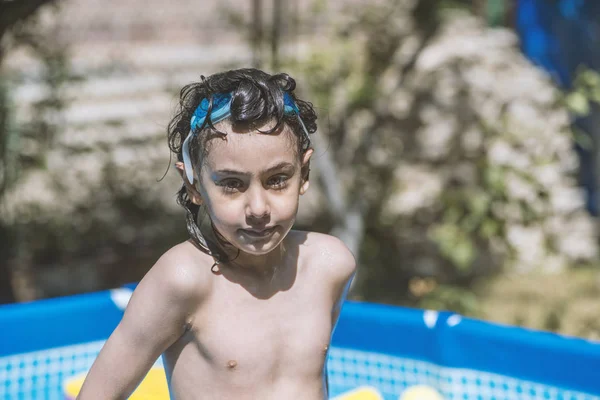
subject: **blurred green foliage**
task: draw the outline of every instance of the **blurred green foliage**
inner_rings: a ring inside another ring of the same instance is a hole
[[[395,86],[399,91],[410,85],[407,81],[414,79],[415,63],[436,33],[443,18],[452,18],[451,11],[457,8],[470,9],[468,4],[457,2],[434,3],[419,0],[408,15],[399,12],[399,2],[387,1],[354,9],[337,30],[337,35],[326,48],[315,48],[308,59],[293,65],[311,87],[306,91],[320,108],[326,111],[329,151],[333,154],[348,186],[349,197],[359,196],[369,201],[365,236],[360,253],[360,262],[365,268],[355,294],[356,298],[440,309],[446,308],[471,315],[480,315],[477,297],[472,288],[475,281],[506,272],[517,252],[508,239],[507,223],[520,227],[541,229],[552,213],[549,203],[551,189],[541,182],[530,168],[491,162],[487,152],[498,138],[517,156],[524,155],[533,166],[560,163],[555,153],[533,155],[523,143],[523,132],[511,122],[510,104],[502,104],[498,93],[498,119],[480,118],[477,110],[464,111],[479,104],[469,99],[465,73],[456,73],[457,98],[464,97],[455,110],[457,116],[464,112],[483,134],[484,147],[479,154],[464,155],[459,144],[451,143],[449,157],[427,165],[441,176],[459,159],[473,167],[474,174],[468,183],[450,182],[433,201],[435,205],[407,216],[393,217],[380,215],[387,197],[403,188],[395,186],[393,177],[397,166],[402,163],[428,163],[419,157],[419,149],[412,146],[423,123],[418,114],[428,107],[452,108],[434,103],[436,86],[425,87],[432,92],[412,92],[413,100],[406,117],[398,118],[387,108]],[[536,202],[513,197],[507,184],[517,180],[531,189]],[[374,163],[367,154],[380,150],[380,145],[393,155],[386,162]],[[411,283],[415,279],[432,279],[430,291],[413,293]],[[589,74],[579,78],[589,93],[596,79]],[[543,112],[561,114],[562,110],[550,99]],[[424,271],[412,263],[430,257],[432,267]],[[551,239],[542,244],[546,253],[557,251]],[[402,45],[414,41],[415,52],[403,51]],[[460,71],[461,65],[457,63],[439,67]],[[503,5],[496,4],[497,18],[506,11]],[[352,148],[353,157],[345,156],[344,145]],[[422,238],[420,229],[426,226],[426,239]],[[402,24],[411,26],[409,33],[402,29]],[[394,72],[400,78],[387,80]],[[388,139],[384,136],[389,132],[396,137]],[[330,226],[325,225],[318,229],[327,230]],[[547,133],[560,136],[560,132]]]
[[[600,104],[600,74],[596,71],[585,66],[580,66],[575,73],[575,78],[571,90],[565,94],[564,102],[568,110],[578,117],[587,116],[590,112],[592,104]]]
[[[600,75],[597,71],[582,65],[576,71],[572,87],[569,91],[565,93],[563,100],[564,105],[575,118],[583,118],[589,115],[593,108],[597,108],[600,104]],[[586,132],[574,126],[573,131],[574,141],[578,143],[582,148],[589,151],[593,149],[594,145],[592,137]]]
[[[584,337],[596,340],[600,340],[600,323],[597,317],[597,311],[600,307],[600,274],[597,265],[580,268],[573,268],[554,274],[529,273],[525,274],[505,274],[492,279],[477,282],[474,286],[474,292],[478,300],[478,311],[482,317],[501,323],[557,332],[568,335]]]

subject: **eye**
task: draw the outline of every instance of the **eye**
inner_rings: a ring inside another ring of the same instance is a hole
[[[229,178],[231,179],[225,179],[216,183],[217,185],[222,187],[224,192],[228,193],[232,193],[237,191],[241,189],[243,187],[243,183],[241,180],[237,179]]]
[[[267,182],[268,186],[275,189],[282,189],[286,187],[287,186],[287,182],[289,179],[289,177],[285,175],[278,175],[271,177]]]

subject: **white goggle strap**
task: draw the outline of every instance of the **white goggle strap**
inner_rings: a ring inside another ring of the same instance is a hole
[[[191,159],[190,154],[189,142],[193,136],[193,132],[191,129],[189,133],[184,141],[182,147],[182,152],[184,167],[185,174],[188,181],[192,186],[194,183],[194,177]]]
[[[299,114],[297,114],[297,117],[303,129],[303,131],[310,145],[310,140],[309,133]]]
[[[310,140],[309,133],[307,129],[300,116],[299,110],[296,108],[291,107],[286,105],[283,110],[287,113],[292,113],[296,114],[298,120],[303,129],[305,136],[310,144]]]

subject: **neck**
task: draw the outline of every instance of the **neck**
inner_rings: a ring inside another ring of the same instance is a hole
[[[237,249],[228,249],[227,254],[230,261],[223,263],[225,267],[245,273],[260,276],[272,276],[279,268],[282,264],[285,257],[285,250],[283,242],[267,254],[255,255],[239,251],[239,255]]]

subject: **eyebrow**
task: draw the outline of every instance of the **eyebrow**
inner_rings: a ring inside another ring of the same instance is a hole
[[[261,173],[269,173],[280,169],[293,170],[295,169],[294,165],[288,162],[283,161],[270,167]],[[222,169],[213,172],[216,174],[223,175],[250,175],[249,173],[230,169]]]

